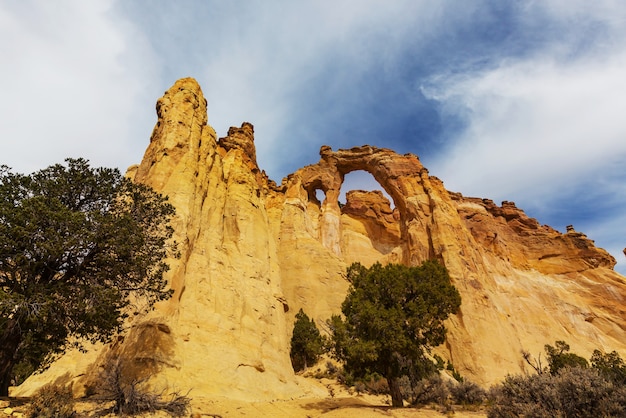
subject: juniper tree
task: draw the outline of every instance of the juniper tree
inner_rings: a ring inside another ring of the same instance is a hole
[[[0,167],[0,396],[7,395],[13,368],[17,363],[28,362],[35,368],[67,348],[70,341],[105,341],[122,326],[131,294],[135,301],[144,301],[149,305],[170,295],[163,276],[168,268],[164,258],[175,253],[175,246],[171,241],[173,231],[169,223],[175,209],[161,196],[145,185],[136,184],[123,177],[117,169],[91,168],[85,159],[66,159],[66,165],[56,164],[31,175],[15,174],[7,166]]]
[[[324,350],[324,339],[321,335],[314,321],[300,309],[296,315],[296,319],[291,340],[290,357],[295,371],[300,371],[313,364],[317,361]]]
[[[385,377],[388,383],[393,406],[403,406],[399,380],[402,375],[408,374],[408,370],[428,370],[423,366],[427,361],[426,355],[430,348],[445,342],[446,329],[443,322],[452,314],[457,313],[462,301],[457,289],[452,285],[446,268],[435,261],[426,261],[421,266],[412,267],[396,264],[382,265],[377,263],[368,269],[356,262],[348,268],[347,277],[351,285],[347,296],[342,305],[343,318],[336,315],[330,318],[329,324],[332,333],[335,355],[344,362],[346,370],[357,376],[369,373],[377,373]]]

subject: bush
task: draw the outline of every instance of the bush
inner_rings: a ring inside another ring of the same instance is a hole
[[[105,370],[102,379],[102,383],[103,399],[115,402],[113,412],[119,415],[133,415],[146,412],[150,412],[163,411],[175,417],[180,417],[186,415],[189,409],[190,401],[188,397],[175,392],[171,394],[169,400],[163,400],[162,392],[158,394],[150,391],[147,385],[147,381],[149,377],[141,378],[134,378],[124,375],[122,366],[122,362],[118,359],[111,364],[109,368]]]
[[[312,321],[301,309],[296,315],[291,342],[290,356],[294,370],[297,372],[303,370],[317,362],[320,356],[325,350],[325,342],[318,329],[313,319]]]
[[[626,385],[626,365],[619,355],[616,351],[604,354],[598,350],[594,350],[591,359],[592,366],[596,369],[607,379],[614,383],[614,384],[623,386]]]
[[[606,417],[622,417],[626,415],[626,387],[618,386],[607,380],[595,369],[576,367],[564,367],[554,375],[545,373],[527,376],[507,376],[503,383],[492,388],[490,395],[491,405],[488,410],[488,418],[519,417],[572,417],[583,418]]]
[[[586,359],[573,353],[569,353],[570,347],[568,344],[563,341],[555,341],[555,348],[550,345],[545,345],[545,349],[550,373],[554,375],[558,373],[558,371],[566,367],[579,367],[584,368],[588,367],[588,363]]]
[[[412,388],[411,393],[405,393],[405,398],[412,400],[409,402],[413,405],[425,405],[433,403],[445,406],[449,405],[450,395],[449,387],[440,375],[436,374],[420,381]]]
[[[466,405],[480,405],[486,400],[487,394],[484,389],[475,383],[464,380],[456,384],[450,384],[449,388],[452,399],[455,404]]]
[[[364,376],[356,378],[349,373],[344,373],[342,382],[348,386],[354,386],[357,393],[367,393],[377,395],[389,394],[389,387],[386,379],[379,374],[374,372],[375,373],[368,373]]]
[[[74,400],[71,388],[69,387],[57,385],[45,385],[32,397],[31,402],[26,412],[26,417],[31,418],[72,418],[77,416],[74,410]]]

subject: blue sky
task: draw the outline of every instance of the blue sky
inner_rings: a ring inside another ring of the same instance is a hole
[[[26,173],[73,156],[89,158],[94,164],[124,168],[141,160],[156,119],[154,103],[180,77],[193,76],[200,82],[208,102],[209,122],[222,137],[229,127],[248,121],[254,124],[259,165],[276,181],[304,165],[317,162],[320,145],[329,144],[335,149],[367,144],[417,154],[432,174],[442,179],[448,189],[472,196],[514,201],[531,216],[562,231],[570,223],[615,255],[618,272],[626,273],[626,160],[626,5],[621,0],[472,1],[366,0],[240,1],[182,0],[90,1],[0,0],[0,163]],[[369,175],[350,174],[344,188],[373,188]]]

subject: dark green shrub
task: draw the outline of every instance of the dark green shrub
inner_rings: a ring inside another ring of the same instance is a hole
[[[443,370],[445,366],[445,362],[443,358],[440,356],[436,354],[433,357],[435,361],[437,370]]]
[[[55,385],[45,385],[32,397],[31,402],[26,412],[26,417],[31,418],[72,418],[77,416],[74,407],[75,404],[71,388],[70,387]]]
[[[626,385],[626,365],[619,355],[616,351],[604,354],[598,350],[594,350],[591,359],[592,367],[598,370],[603,376],[617,385]]]
[[[317,362],[320,355],[325,351],[325,344],[324,339],[321,335],[313,319],[312,321],[301,309],[296,315],[291,342],[290,356],[295,372],[303,370]]]
[[[550,373],[554,376],[560,370],[566,367],[579,367],[584,368],[588,367],[588,363],[586,359],[573,353],[569,353],[570,347],[565,341],[555,341],[555,348],[550,345],[545,345],[545,349]]]

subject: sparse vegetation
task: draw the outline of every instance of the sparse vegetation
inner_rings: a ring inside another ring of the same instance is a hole
[[[328,323],[332,333],[334,355],[343,362],[346,373],[358,379],[375,372],[386,379],[394,408],[403,406],[403,396],[400,384],[402,376],[409,376],[410,381],[414,382],[433,373],[437,366],[427,356],[429,349],[445,341],[446,330],[443,322],[449,315],[457,312],[460,306],[461,298],[456,288],[452,285],[446,268],[435,261],[427,261],[418,267],[409,267],[397,264],[382,265],[377,263],[368,269],[357,262],[348,268],[347,277],[351,286],[342,307],[343,318],[335,314]]]
[[[453,402],[460,405],[466,406],[473,405],[471,406],[481,405],[487,398],[487,392],[480,386],[468,380],[458,381],[458,384],[450,384],[449,387]]]
[[[624,387],[619,387],[603,378],[596,369],[576,367],[564,367],[555,374],[535,374],[527,376],[507,376],[503,383],[492,388],[490,395],[492,405],[488,409],[488,418],[503,418],[523,416],[530,417],[560,417],[564,418],[573,417],[587,418],[606,417],[622,417],[626,415],[626,391]]]
[[[594,350],[590,362],[593,368],[597,369],[606,379],[617,385],[626,386],[626,365],[619,355],[616,351],[609,353],[603,353],[598,350]]]
[[[439,374],[434,374],[427,378],[422,379],[414,385],[407,385],[405,395],[412,405],[422,406],[433,403],[438,405],[445,406],[449,404],[450,393],[448,384],[443,380]]]
[[[499,418],[523,416],[528,417],[560,417],[567,418],[622,417],[626,416],[626,387],[623,380],[625,370],[623,361],[616,352],[604,354],[597,350],[593,354],[591,360],[592,367],[588,367],[589,363],[584,358],[569,352],[570,346],[562,341],[557,341],[554,347],[550,345],[545,346],[549,367],[542,367],[539,361],[532,362],[528,353],[523,353],[524,359],[536,369],[536,374],[521,376],[507,376],[504,382],[492,388],[489,395],[491,405],[488,410],[488,418]]]
[[[77,415],[74,409],[75,403],[72,392],[71,387],[58,385],[45,385],[32,397],[31,402],[25,413],[26,418],[75,418]]]
[[[547,357],[548,365],[550,374],[555,375],[562,369],[566,367],[575,367],[586,368],[589,364],[585,358],[569,352],[570,346],[563,341],[555,341],[555,347],[549,345],[545,345],[545,349]]]
[[[134,415],[147,412],[163,411],[174,417],[184,416],[188,413],[191,399],[177,392],[171,393],[164,400],[164,393],[153,393],[148,384],[149,376],[139,378],[125,373],[121,359],[115,359],[104,371],[101,377],[100,399],[114,402],[113,412],[119,415]]]

